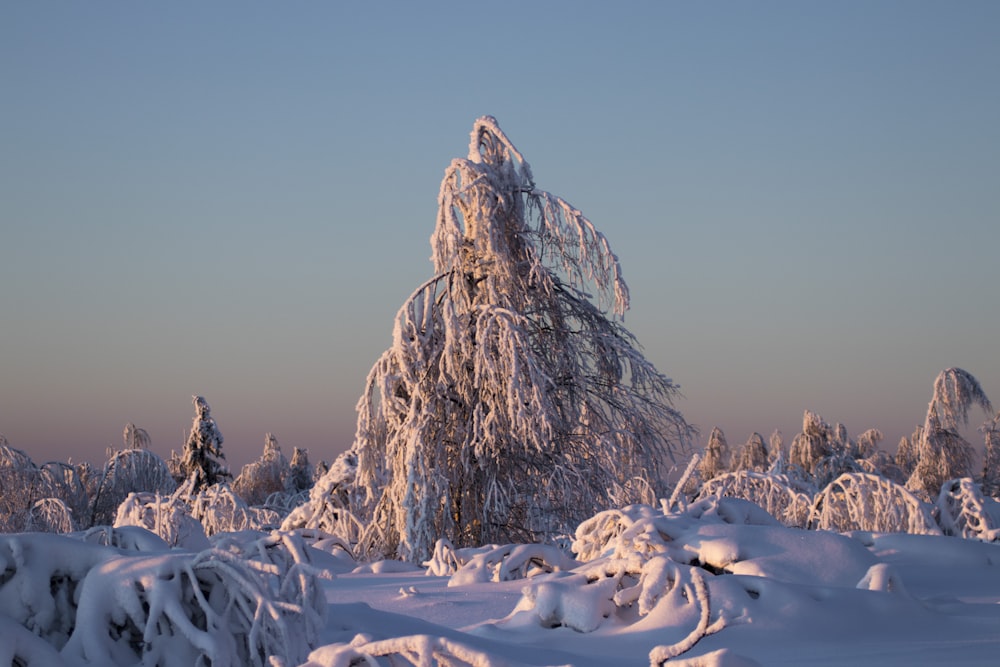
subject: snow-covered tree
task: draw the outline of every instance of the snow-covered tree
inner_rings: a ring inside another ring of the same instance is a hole
[[[707,482],[717,476],[728,472],[731,456],[730,448],[723,432],[719,427],[714,427],[711,431],[701,460],[698,467],[699,474],[702,480]]]
[[[984,423],[981,429],[984,435],[983,471],[982,476],[982,492],[984,496],[993,497],[1000,493],[1000,411],[992,419]]]
[[[282,453],[276,438],[272,433],[266,433],[263,453],[259,459],[245,465],[232,485],[232,489],[249,505],[262,505],[271,494],[286,491],[286,481],[291,472],[288,461]]]
[[[818,463],[833,453],[834,429],[817,414],[804,410],[802,431],[792,441],[789,453],[789,463],[798,466],[804,473],[811,474]]]
[[[971,476],[975,451],[959,432],[960,426],[967,425],[969,410],[977,404],[988,414],[992,414],[992,405],[975,377],[960,368],[949,368],[941,372],[935,380],[933,393],[921,433],[917,450],[918,460],[906,486],[912,491],[925,493],[928,499],[935,498],[944,483],[952,479]]]
[[[128,422],[124,427],[123,438],[125,449],[145,449],[150,447],[151,440],[147,432],[143,429],[135,426],[132,422]]]
[[[210,406],[202,396],[193,396],[196,413],[188,439],[181,455],[180,471],[185,479],[196,473],[198,478],[195,490],[224,481],[232,481],[232,476],[225,464],[225,457],[222,450],[223,437],[211,413]]]
[[[780,430],[776,429],[770,434],[768,442],[769,465],[776,473],[781,474],[784,469],[786,461],[786,455],[784,449],[784,441],[783,436]]]
[[[290,463],[290,472],[286,482],[286,492],[294,494],[309,490],[313,484],[314,469],[308,458],[308,451],[294,447]]]
[[[733,471],[743,470],[757,472],[764,472],[768,470],[769,466],[769,457],[767,449],[762,436],[758,433],[754,432],[748,439],[738,452],[732,467]]]
[[[671,404],[678,387],[644,358],[620,320],[629,304],[628,291],[607,240],[582,213],[563,200],[535,187],[530,167],[491,116],[474,122],[468,157],[451,162],[440,188],[437,224],[431,240],[435,274],[406,301],[396,316],[392,345],[372,367],[359,403],[355,449],[358,459],[358,514],[371,518],[382,530],[371,539],[370,550],[414,561],[426,560],[440,536],[458,544],[534,541],[568,529],[603,505],[608,489],[639,476],[658,486],[672,454],[684,447],[692,430]]]
[[[168,494],[175,490],[176,485],[165,461],[151,450],[145,449],[126,449],[119,451],[109,451],[109,459],[100,478],[97,482],[90,506],[89,526],[98,525],[111,525],[115,519],[118,507],[131,493],[146,492]]]

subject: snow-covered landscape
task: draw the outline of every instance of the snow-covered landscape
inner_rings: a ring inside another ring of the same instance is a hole
[[[390,347],[374,364],[359,402],[356,442],[331,463],[313,463],[297,448],[289,459],[269,433],[261,456],[234,475],[227,467],[221,430],[205,397],[193,396],[194,418],[183,451],[164,459],[152,451],[147,432],[130,422],[104,467],[68,462],[35,463],[27,453],[0,438],[4,534],[0,538],[0,665],[24,667],[92,665],[166,667],[413,665],[888,665],[995,665],[1000,647],[1000,417],[974,375],[960,368],[943,369],[932,385],[925,421],[890,454],[876,428],[852,437],[846,428],[805,410],[801,430],[786,447],[780,434],[752,435],[740,449],[731,448],[720,428],[700,436],[676,407],[677,385],[651,365],[620,320],[630,298],[610,243],[578,209],[536,186],[529,165],[491,116],[475,121],[467,157],[454,160],[443,177],[432,244],[434,273],[398,310]],[[966,438],[971,418],[983,413],[981,456]]]

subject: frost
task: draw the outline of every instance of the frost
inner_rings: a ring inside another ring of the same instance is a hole
[[[641,355],[631,334],[601,309],[607,307],[619,318],[628,305],[628,292],[606,238],[579,211],[561,199],[536,188],[528,164],[491,117],[483,117],[474,123],[469,158],[453,160],[441,183],[437,224],[431,242],[436,275],[417,289],[396,314],[392,345],[373,366],[358,406],[356,482],[347,497],[352,514],[379,528],[363,535],[361,551],[375,557],[388,555],[418,562],[429,558],[437,540],[443,537],[462,547],[488,543],[535,542],[566,532],[601,506],[610,489],[657,489],[667,461],[686,444],[692,430],[670,404],[678,388]]]

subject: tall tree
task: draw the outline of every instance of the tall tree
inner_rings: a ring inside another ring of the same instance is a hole
[[[947,368],[936,377],[932,396],[918,441],[916,465],[906,485],[909,490],[924,493],[932,499],[936,498],[943,484],[952,479],[971,476],[974,453],[972,446],[963,438],[959,430],[961,426],[968,424],[969,410],[976,405],[980,406],[988,415],[992,413],[992,405],[976,378],[961,368]]]
[[[210,406],[202,396],[193,396],[193,403],[196,411],[191,430],[181,456],[181,471],[186,478],[197,473],[198,478],[194,488],[195,491],[222,481],[232,481],[232,476],[225,464],[225,457],[222,450],[223,437],[211,413]]]
[[[605,238],[582,213],[563,200],[535,187],[530,167],[491,116],[474,123],[467,159],[455,159],[446,170],[440,189],[437,222],[431,241],[435,274],[405,302],[396,317],[392,345],[373,366],[359,402],[355,449],[358,462],[354,508],[381,528],[367,543],[369,550],[417,561],[429,556],[438,537],[448,537],[457,545],[540,539],[568,530],[603,506],[609,489],[640,479],[659,487],[672,454],[685,447],[692,429],[672,405],[678,387],[642,356],[632,335],[620,323],[630,301],[617,259]]]

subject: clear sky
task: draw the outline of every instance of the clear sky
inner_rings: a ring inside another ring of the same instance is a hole
[[[874,426],[884,431],[889,449],[922,420],[937,372],[952,365],[965,368],[1000,404],[1000,2],[507,2],[503,3],[3,2],[0,13],[0,432],[37,461],[72,458],[100,463],[129,420],[146,429],[158,454],[179,450],[194,413],[192,394],[207,397],[236,467],[259,455],[269,430],[288,453],[296,445],[327,461],[352,442],[356,401],[369,367],[390,342],[393,315],[410,292],[431,274],[430,247],[440,178],[452,158],[465,155],[474,118],[491,113],[532,165],[537,184],[577,205],[606,234],[620,259],[633,299],[626,321],[655,365],[683,387],[679,410],[704,433],[719,425],[734,445],[778,428],[790,442],[807,408],[857,434]]]

